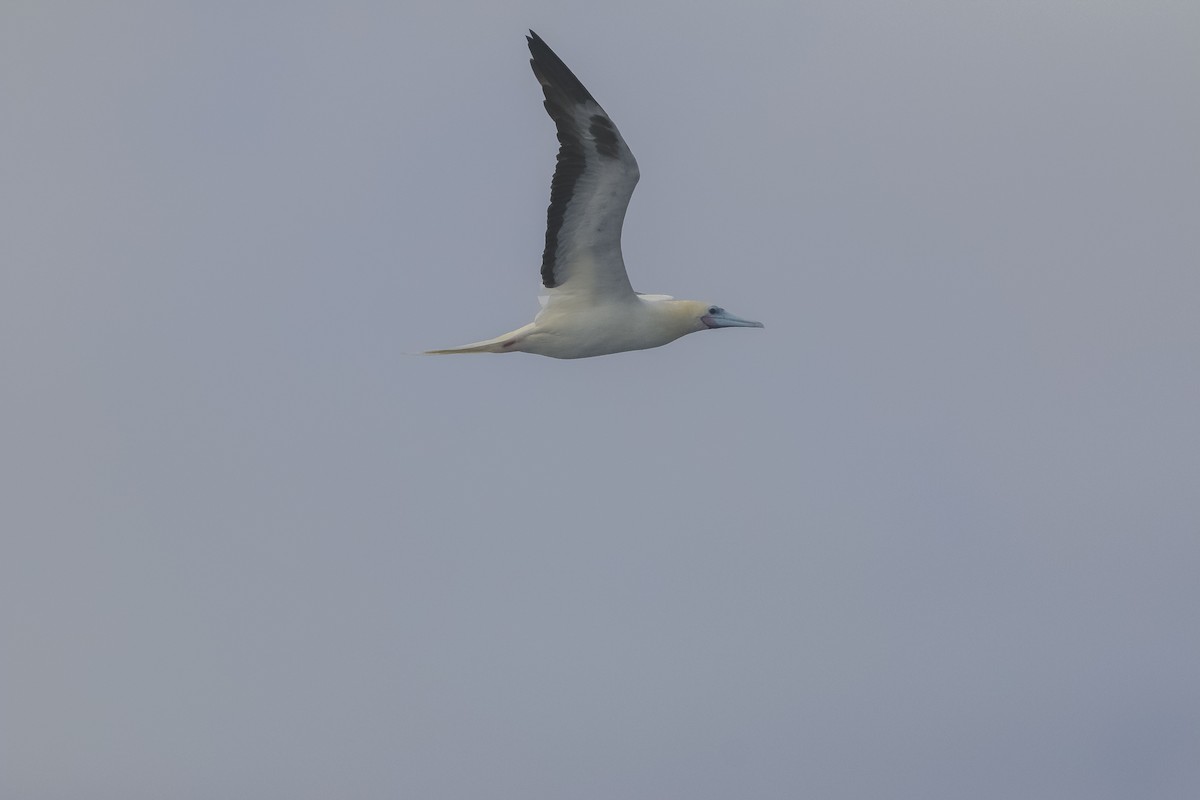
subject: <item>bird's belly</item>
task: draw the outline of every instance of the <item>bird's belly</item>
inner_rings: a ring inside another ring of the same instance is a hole
[[[624,314],[594,314],[584,313],[539,320],[533,331],[520,344],[520,351],[551,357],[566,359],[589,357],[661,346],[679,337],[681,333],[659,327],[636,315]]]

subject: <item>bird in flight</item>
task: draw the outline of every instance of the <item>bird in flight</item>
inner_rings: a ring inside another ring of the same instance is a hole
[[[621,250],[621,230],[627,207],[639,176],[638,164],[614,123],[575,75],[532,29],[527,37],[532,69],[545,94],[545,108],[556,125],[560,147],[552,183],[541,275],[546,294],[540,298],[543,308],[532,323],[492,339],[427,353],[435,354],[523,352],[564,359],[582,358],[661,346],[692,332],[729,327],[763,327],[762,323],[741,319],[715,304],[634,292],[627,276]]]

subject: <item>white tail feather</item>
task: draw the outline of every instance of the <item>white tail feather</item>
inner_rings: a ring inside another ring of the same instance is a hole
[[[518,344],[523,335],[533,328],[532,323],[519,329],[492,339],[477,342],[457,347],[425,351],[425,354],[439,355],[446,354],[487,353],[496,353],[519,352]]]

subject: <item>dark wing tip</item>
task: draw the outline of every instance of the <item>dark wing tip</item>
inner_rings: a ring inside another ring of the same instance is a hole
[[[561,93],[575,103],[597,103],[591,94],[565,64],[543,40],[534,31],[530,30],[526,40],[532,57],[530,63],[536,77],[546,90],[552,89]]]

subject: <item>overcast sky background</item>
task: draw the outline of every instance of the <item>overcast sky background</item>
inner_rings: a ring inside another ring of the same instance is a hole
[[[1193,2],[949,2],[79,3],[6,0],[0,8],[0,795],[29,800],[163,798],[1195,798],[1200,791],[1200,4]],[[635,289],[715,302],[768,327],[693,335],[661,349],[569,362],[523,355],[427,358],[408,354],[494,336],[532,319],[556,139],[525,51],[525,28],[537,29],[604,105],[639,158],[643,175],[626,224],[625,251]]]

